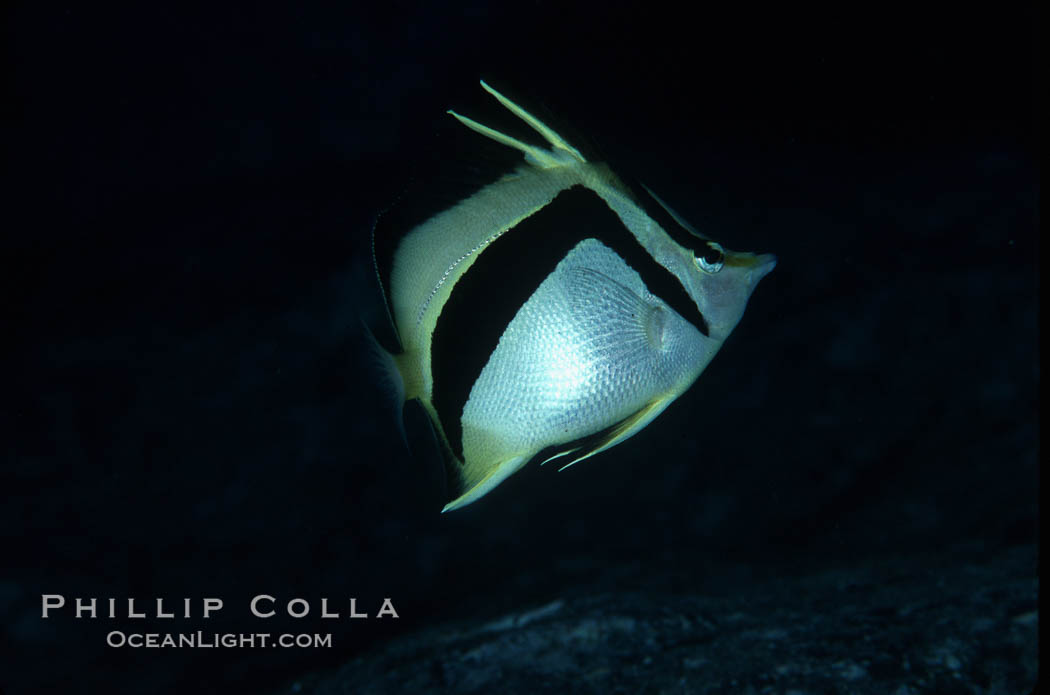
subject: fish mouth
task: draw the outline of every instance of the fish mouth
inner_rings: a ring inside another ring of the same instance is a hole
[[[750,284],[753,288],[764,277],[773,270],[776,265],[777,261],[776,257],[772,254],[735,253],[731,259],[727,261],[727,265],[736,266],[745,269],[749,272]]]
[[[767,253],[761,254],[755,256],[753,261],[752,278],[752,283],[756,284],[776,267],[777,260],[774,254]]]

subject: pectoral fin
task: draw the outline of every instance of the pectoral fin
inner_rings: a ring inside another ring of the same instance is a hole
[[[613,361],[632,361],[648,359],[651,353],[662,349],[664,329],[667,319],[666,313],[662,308],[647,301],[623,284],[600,272],[587,267],[574,267],[565,272],[567,294],[574,318],[587,326],[595,344],[600,343]]]

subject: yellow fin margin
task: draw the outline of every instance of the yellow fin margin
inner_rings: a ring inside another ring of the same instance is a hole
[[[583,163],[587,161],[579,151],[570,145],[551,128],[490,86],[482,80],[480,84],[488,93],[492,95],[504,106],[544,137],[553,147],[549,150],[528,144],[477,122],[450,109],[447,112],[469,128],[489,138],[523,152],[527,161],[542,168],[553,168]]]

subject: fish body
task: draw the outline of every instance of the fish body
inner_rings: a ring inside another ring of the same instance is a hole
[[[774,256],[733,252],[699,234],[646,188],[629,188],[605,163],[590,161],[553,130],[482,81],[481,86],[543,137],[547,146],[533,145],[450,111],[464,126],[524,154],[524,161],[512,172],[404,232],[388,264],[376,264],[401,351],[388,357],[388,366],[403,399],[418,399],[429,415],[444,452],[450,486],[445,512],[476,501],[530,461],[560,460],[563,468],[620,443],[645,427],[696,380],[740,319],[753,288],[775,265]]]

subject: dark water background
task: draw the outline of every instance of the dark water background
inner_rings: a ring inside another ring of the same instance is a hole
[[[8,13],[3,250],[7,366],[1,404],[4,450],[0,479],[0,692],[262,692],[380,649],[392,639],[447,621],[481,619],[553,601],[568,592],[732,595],[761,580],[885,562],[941,566],[947,557],[990,568],[1012,552],[1034,581],[1037,507],[1037,163],[1035,154],[1035,20],[1030,6],[904,5],[704,8],[685,13],[649,6],[532,4],[221,6],[198,10],[137,3],[105,6],[25,2]],[[366,244],[374,215],[398,196],[418,157],[441,147],[446,108],[477,114],[492,108],[478,77],[505,85],[575,125],[704,231],[733,249],[776,252],[780,265],[759,286],[739,327],[698,383],[651,426],[625,444],[565,471],[527,469],[475,505],[443,517],[441,468],[416,411],[409,418],[414,457],[405,452],[359,340],[358,315],[376,316]],[[226,606],[218,618],[163,621],[40,619],[40,595],[75,597],[222,597]],[[328,650],[130,650],[104,646],[108,630],[333,633]],[[303,620],[250,618],[246,603],[258,593],[310,599],[315,613]],[[321,596],[346,613],[351,595],[370,613],[392,596],[399,620],[317,620]]]

